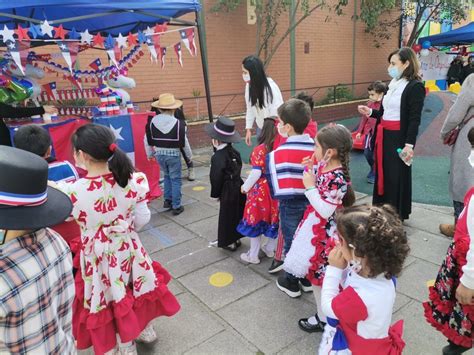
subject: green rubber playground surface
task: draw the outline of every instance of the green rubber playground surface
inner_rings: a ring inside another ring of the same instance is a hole
[[[444,120],[444,117],[437,117],[443,108],[443,103],[441,99],[435,95],[429,95],[426,99],[419,132],[417,145],[423,146],[422,154],[415,156],[412,170],[413,182],[413,201],[428,204],[448,206],[452,205],[448,192],[449,164],[449,150],[441,148],[437,145],[441,144],[437,136],[439,129],[429,129],[430,125],[435,124],[439,127],[439,120]],[[350,172],[353,183],[353,187],[356,191],[372,195],[373,185],[367,183],[367,176],[369,168],[362,151],[354,150],[351,154]],[[234,145],[241,155],[244,162],[248,163],[250,154],[253,147],[249,147],[243,142]],[[343,120],[337,122],[348,127],[351,131],[357,128],[360,117],[356,117]],[[254,146],[257,140],[253,137]]]

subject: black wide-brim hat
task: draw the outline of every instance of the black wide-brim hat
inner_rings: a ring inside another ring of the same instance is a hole
[[[208,135],[212,138],[216,139],[224,143],[236,143],[241,141],[241,137],[239,133],[235,129],[235,125],[234,121],[226,117],[219,117],[215,123],[210,123],[205,126],[205,130]]]
[[[60,191],[47,185],[48,179],[48,165],[44,159],[32,153],[6,146],[0,146],[0,229],[15,230],[34,230],[62,223],[70,215],[72,208],[72,203],[68,196]]]

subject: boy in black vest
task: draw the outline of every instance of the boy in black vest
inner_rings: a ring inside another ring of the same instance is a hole
[[[160,109],[160,114],[149,118],[146,127],[145,148],[149,161],[155,157],[159,164],[164,176],[164,208],[171,209],[174,215],[178,215],[183,212],[184,208],[181,204],[181,153],[180,149],[184,147],[185,143],[185,126],[181,121],[174,117],[175,110],[182,106],[182,101],[175,99],[174,95],[167,93],[160,95],[159,100],[152,103],[152,107]]]

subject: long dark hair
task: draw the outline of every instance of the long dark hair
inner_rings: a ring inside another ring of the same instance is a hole
[[[338,154],[338,158],[341,162],[343,174],[348,185],[346,193],[342,201],[344,207],[352,206],[355,202],[355,194],[352,188],[351,183],[349,163],[350,157],[350,152],[352,148],[352,139],[350,131],[345,127],[339,124],[329,124],[321,129],[318,133],[316,137],[317,140],[323,149],[323,155],[327,149],[336,149]]]
[[[245,69],[249,71],[250,76],[249,91],[249,95],[252,106],[258,105],[262,109],[265,105],[265,91],[267,91],[269,103],[273,102],[273,94],[266,75],[263,63],[259,58],[253,55],[245,57],[242,63]]]
[[[271,116],[273,117],[268,117],[264,119],[264,123],[259,136],[258,137],[258,144],[264,144],[266,148],[267,153],[271,152],[273,150],[273,146],[277,130],[275,123],[277,119],[275,116]]]
[[[95,124],[89,124],[79,127],[72,137],[72,143],[76,152],[80,150],[92,157],[96,162],[108,162],[108,166],[118,184],[122,187],[126,187],[131,176],[134,171],[134,168],[132,163],[125,153],[119,148],[111,149],[111,145],[116,142],[115,135],[108,127]]]

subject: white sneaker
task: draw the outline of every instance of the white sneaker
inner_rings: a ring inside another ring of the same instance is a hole
[[[261,249],[268,258],[273,258],[275,254],[274,251],[269,251],[266,249],[266,245],[263,245],[261,248]]]
[[[124,347],[119,347],[119,354],[122,355],[138,355],[136,345],[133,341],[132,345],[131,345]]]
[[[255,259],[251,259],[248,252],[246,253],[242,253],[240,256],[241,260],[242,260],[248,263],[253,264],[258,264],[260,263],[260,259],[256,258]]]
[[[138,342],[147,343],[151,343],[156,341],[157,339],[157,335],[154,329],[152,324],[150,323],[140,334],[136,340]]]
[[[194,181],[196,178],[194,168],[188,168],[188,181]]]

